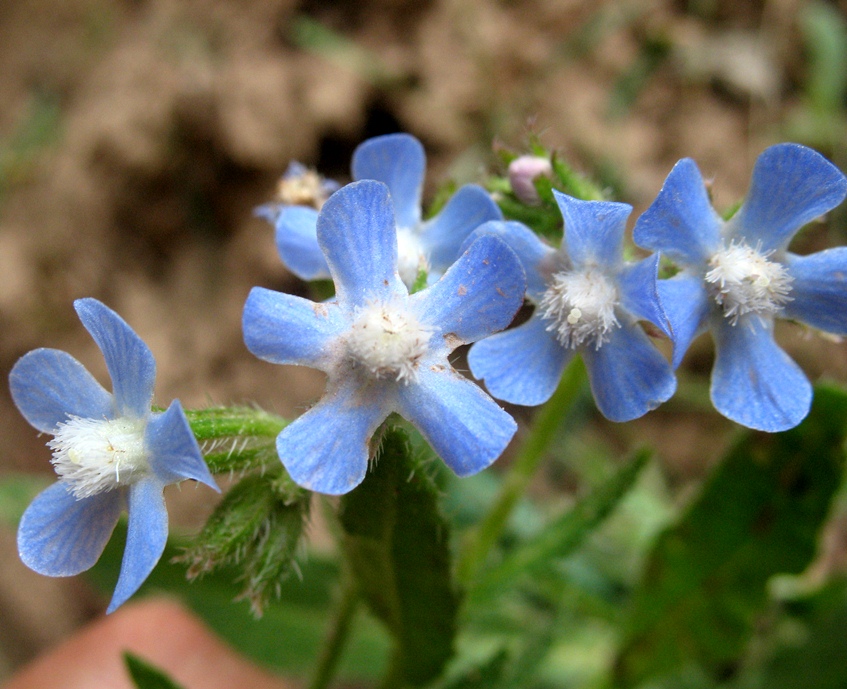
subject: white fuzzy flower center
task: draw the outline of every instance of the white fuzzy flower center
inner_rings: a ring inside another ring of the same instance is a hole
[[[612,281],[596,268],[589,268],[581,271],[563,271],[554,275],[538,306],[544,319],[550,321],[546,329],[555,333],[560,344],[571,349],[589,342],[598,348],[609,339],[611,330],[620,325],[614,312],[618,302],[617,289]]]
[[[429,270],[428,260],[417,233],[407,228],[398,228],[397,232],[398,252],[398,272],[401,279],[410,290],[414,284],[420,270]]]
[[[399,381],[409,382],[415,379],[418,363],[426,355],[432,329],[423,326],[400,304],[375,302],[366,306],[359,311],[347,339],[349,356],[376,378],[392,377]]]
[[[133,483],[150,470],[144,443],[145,419],[120,418],[112,420],[83,418],[71,416],[68,421],[59,424],[54,437],[47,445],[53,450],[52,463],[60,479],[68,484],[70,491],[78,498],[85,498],[124,485]]]
[[[709,262],[710,269],[705,275],[705,279],[716,302],[722,307],[725,316],[735,325],[740,316],[750,313],[765,315],[777,313],[785,303],[791,300],[790,294],[792,279],[785,266],[778,262],[769,260],[772,252],[764,253],[745,244],[732,242],[728,247],[724,247],[713,255]]]

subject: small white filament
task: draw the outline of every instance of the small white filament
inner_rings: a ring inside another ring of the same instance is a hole
[[[429,271],[428,261],[417,233],[407,228],[398,228],[397,232],[398,252],[398,272],[401,279],[407,288],[411,289],[415,283],[418,275],[421,270]]]
[[[593,343],[596,349],[609,340],[611,329],[620,326],[614,311],[619,301],[615,285],[598,269],[590,268],[582,271],[563,271],[554,275],[539,304],[542,318],[549,321],[547,330],[555,333],[560,343],[565,347],[574,348],[585,343]]]
[[[78,498],[84,498],[134,482],[149,470],[144,441],[145,420],[121,418],[111,420],[103,419],[99,420],[72,416],[68,421],[58,425],[55,436],[47,445],[53,450],[52,463],[60,480],[67,483],[71,492]]]

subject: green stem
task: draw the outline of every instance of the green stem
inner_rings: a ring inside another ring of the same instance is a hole
[[[358,589],[353,580],[352,576],[346,575],[343,579],[341,597],[333,620],[319,658],[315,674],[308,689],[327,689],[335,673],[351,629],[352,622],[360,599]]]
[[[516,505],[527,489],[539,465],[563,418],[567,415],[578,396],[585,380],[585,369],[580,358],[576,356],[568,366],[554,394],[541,409],[535,418],[532,430],[526,438],[518,455],[506,473],[499,495],[487,515],[471,535],[459,559],[457,574],[460,581],[467,585],[474,579],[490,551],[500,538]]]

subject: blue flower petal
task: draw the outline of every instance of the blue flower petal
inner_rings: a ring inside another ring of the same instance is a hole
[[[325,256],[335,285],[338,302],[345,308],[360,307],[375,299],[388,300],[393,295],[407,292],[397,273],[397,236],[391,200],[387,187],[379,182],[365,180],[344,186],[327,200],[318,217],[317,233],[319,243]]]
[[[58,481],[40,493],[28,507],[21,518],[18,531],[18,547],[21,560],[34,571],[49,576],[71,576],[86,570],[93,566],[100,556],[108,541],[123,508],[123,494],[119,491],[109,491],[79,500],[65,488],[65,484]]]
[[[464,252],[479,237],[490,234],[500,238],[516,253],[524,269],[527,279],[527,296],[536,303],[540,301],[547,288],[542,269],[545,263],[549,263],[552,269],[556,250],[543,242],[537,234],[521,223],[514,221],[489,221],[477,228],[464,242],[462,249]]]
[[[661,304],[670,324],[673,343],[672,365],[675,369],[679,366],[692,341],[707,328],[711,305],[711,301],[701,278],[685,273],[681,273],[672,278],[658,281],[657,287]]]
[[[626,222],[632,210],[631,205],[615,202],[579,200],[554,190],[554,194],[565,224],[563,248],[575,267],[591,264],[607,267],[616,267],[622,261],[622,245]]]
[[[653,254],[640,261],[625,265],[618,277],[618,284],[623,308],[638,320],[646,320],[659,328],[667,337],[672,337],[670,324],[659,299],[657,280],[659,261],[659,254]]]
[[[128,509],[129,513],[127,539],[119,577],[112,599],[107,609],[107,613],[111,613],[132,596],[147,578],[160,559],[166,544],[168,533],[168,519],[163,492],[163,484],[154,478],[148,476],[129,487]]]
[[[414,425],[448,466],[460,477],[471,475],[487,467],[499,457],[515,433],[517,426],[512,417],[475,384],[449,368],[441,367],[423,367],[418,373],[416,381],[399,389],[400,413]]]
[[[421,220],[421,200],[426,164],[425,152],[420,142],[411,135],[400,133],[372,138],[362,143],[354,153],[352,161],[352,173],[354,180],[374,180],[382,182],[388,186],[394,205],[397,226],[403,228],[415,228]]]
[[[155,378],[155,361],[149,348],[121,317],[96,299],[86,298],[75,300],[74,305],[80,319],[103,353],[111,377],[116,416],[141,418],[150,414]]]
[[[145,433],[145,446],[149,454],[149,463],[156,477],[164,484],[174,483],[187,479],[196,480],[219,492],[220,491],[210,472],[179,401],[175,399],[164,413],[153,415],[149,421]]]
[[[599,348],[586,347],[581,350],[589,376],[592,392],[598,408],[608,419],[618,422],[628,421],[640,417],[669,399],[676,390],[676,379],[669,364],[639,326],[624,324],[612,331],[610,339]]]
[[[293,480],[307,489],[326,494],[337,495],[349,492],[363,480],[367,469],[370,440],[379,425],[391,411],[391,385],[375,382],[363,388],[360,381],[351,376],[339,386],[330,389],[315,406],[286,427],[277,438],[277,450],[283,464]]]
[[[435,285],[412,296],[410,300],[422,325],[437,326],[449,351],[460,344],[473,342],[508,326],[523,301],[526,282],[524,272],[516,255],[504,242],[496,237],[488,235],[478,238]]]
[[[328,347],[348,325],[343,318],[337,305],[333,303],[318,303],[293,295],[277,292],[256,286],[251,291],[245,304],[243,316],[243,333],[246,346],[257,357],[278,364],[305,365],[323,369],[328,353]]]
[[[690,159],[683,159],[676,164],[668,176],[659,194],[652,204],[637,221],[633,233],[634,242],[639,246],[654,251],[659,251],[681,265],[698,266],[705,263],[710,255],[720,247],[722,221],[711,206],[702,177],[696,163]]]
[[[490,394],[497,399],[526,406],[534,406],[546,402],[552,395],[558,384],[565,366],[573,354],[573,350],[562,347],[553,333],[546,330],[547,322],[535,315],[527,322],[517,327],[483,339],[473,345],[468,355],[470,369],[475,378],[483,380]],[[521,359],[517,363],[516,355]]]
[[[69,415],[87,418],[111,418],[114,414],[112,397],[74,357],[60,350],[42,348],[31,351],[19,359],[10,372],[10,388],[13,400],[26,420],[41,432],[54,434],[58,423],[67,421]]]
[[[840,335],[847,335],[847,247],[838,247],[806,256],[787,254],[786,261],[789,273],[794,279],[790,295],[793,300],[786,303],[782,315],[805,323],[820,330]]]
[[[442,273],[460,256],[462,244],[471,232],[484,222],[502,219],[502,213],[497,205],[483,188],[475,185],[465,185],[453,195],[439,214],[424,224],[420,230],[421,242],[428,257],[431,269],[438,273]]]
[[[727,225],[727,237],[743,239],[752,247],[760,246],[763,252],[786,247],[794,234],[805,224],[827,212],[842,202],[847,194],[847,178],[833,165],[814,150],[797,144],[786,143],[769,147],[759,157],[754,168],[750,188],[743,205]]]
[[[330,274],[326,261],[318,243],[316,230],[318,214],[316,210],[302,206],[289,206],[281,209],[275,217],[275,240],[280,257],[289,270],[298,277],[306,281],[329,278]]]
[[[711,387],[712,402],[717,410],[728,418],[750,428],[772,432],[787,430],[799,424],[808,413],[812,398],[812,387],[800,368],[776,343],[773,337],[773,322],[764,322],[754,315],[739,320],[734,326],[724,319],[716,320],[713,326],[716,349],[716,358],[712,374]]]

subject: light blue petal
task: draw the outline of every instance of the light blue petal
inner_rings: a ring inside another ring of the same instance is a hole
[[[392,295],[407,293],[397,273],[397,235],[391,200],[386,186],[379,182],[365,180],[344,186],[327,200],[318,217],[317,233],[319,243],[326,258],[335,286],[339,304],[348,309],[365,306],[369,301],[390,299]]]
[[[442,341],[450,352],[460,344],[473,342],[508,326],[523,302],[526,282],[523,269],[515,253],[502,241],[496,237],[488,235],[477,239],[435,285],[410,297],[412,306],[422,324],[438,328]],[[430,343],[439,341],[435,335]]]
[[[517,426],[512,417],[474,383],[458,374],[450,366],[420,369],[417,380],[399,389],[400,413],[416,427],[435,451],[459,477],[469,476],[487,467],[499,457],[515,433]]]
[[[175,399],[166,411],[152,416],[145,431],[145,446],[149,454],[149,463],[155,475],[163,485],[177,482],[187,479],[196,480],[219,492],[220,491],[210,472],[179,401]]]
[[[301,206],[289,206],[281,209],[275,219],[275,240],[280,257],[288,269],[298,277],[306,281],[329,278],[330,274],[326,261],[318,243],[316,232],[318,212],[312,208]]]
[[[58,424],[67,420],[69,416],[99,419],[113,417],[112,397],[74,357],[60,350],[41,348],[32,351],[20,358],[10,372],[10,390],[14,401],[24,418],[39,431],[54,434]]]
[[[785,317],[795,319],[821,330],[840,335],[847,335],[847,247],[838,247],[806,256],[787,254],[786,261],[789,273],[794,279],[791,292],[792,301],[785,304],[783,313]]]
[[[676,390],[676,380],[670,365],[639,326],[624,324],[612,331],[611,338],[598,349],[588,346],[581,350],[585,361],[594,398],[598,408],[605,417],[613,421],[622,422],[638,418],[668,400]]]
[[[110,491],[79,500],[67,491],[63,482],[57,482],[40,493],[23,514],[18,529],[18,548],[21,560],[34,571],[49,576],[72,576],[88,569],[96,563],[109,539],[123,507],[123,494],[119,491]]]
[[[323,369],[328,353],[328,348],[348,325],[335,303],[318,303],[293,295],[278,292],[255,286],[251,291],[245,304],[242,322],[245,344],[254,355],[269,362],[279,364],[303,365]]]
[[[112,599],[107,609],[107,613],[113,612],[134,594],[156,566],[164,550],[168,534],[168,519],[163,492],[163,485],[156,479],[151,477],[140,480],[129,488],[128,509],[129,513],[127,539],[119,577]]]
[[[275,225],[280,213],[286,208],[286,205],[278,202],[269,202],[256,207],[253,210],[253,216],[266,221],[273,225]]]
[[[767,148],[759,157],[754,168],[751,185],[743,205],[727,225],[727,238],[744,239],[752,247],[760,246],[763,252],[786,247],[795,233],[804,225],[827,212],[841,203],[847,194],[847,178],[833,165],[814,150],[798,144],[785,143]]]
[[[660,259],[658,254],[653,254],[640,261],[626,265],[621,271],[618,278],[622,307],[638,320],[645,320],[656,326],[668,337],[672,337],[670,324],[659,299],[657,283],[658,268]]]
[[[574,266],[597,265],[605,267],[616,267],[621,261],[623,237],[627,220],[632,210],[632,206],[622,203],[602,201],[583,201],[554,190],[553,192],[564,220],[564,234],[563,247]]]
[[[773,337],[773,322],[764,322],[755,315],[740,319],[734,327],[725,319],[716,320],[713,329],[716,347],[716,357],[711,380],[711,398],[716,409],[726,417],[747,427],[770,432],[787,430],[799,424],[808,413],[812,398],[812,387],[801,369],[776,343]]]
[[[421,241],[425,252],[428,257],[431,269],[442,274],[460,256],[462,244],[471,232],[484,222],[502,219],[502,213],[497,205],[483,188],[475,185],[467,185],[462,187],[453,195],[439,214],[424,224],[420,230]]]
[[[562,347],[553,333],[546,330],[547,322],[536,315],[524,324],[481,340],[473,345],[468,355],[470,369],[475,378],[483,380],[490,394],[497,399],[526,406],[534,406],[546,402],[552,395],[558,384],[565,366],[573,354],[573,350]]]
[[[397,226],[403,228],[415,228],[421,220],[421,200],[426,164],[425,152],[420,142],[413,136],[401,132],[372,138],[359,145],[352,158],[352,175],[355,180],[375,180],[385,183],[388,187],[394,204]]]
[[[707,261],[709,256],[720,247],[722,221],[712,207],[700,172],[693,160],[685,158],[677,163],[668,176],[659,194],[652,204],[637,221],[633,233],[634,242],[639,246],[652,251],[658,251],[682,266],[699,266]]]
[[[712,304],[703,282],[699,277],[685,273],[681,273],[672,278],[658,281],[657,286],[661,304],[670,324],[673,347],[672,365],[675,369],[679,366],[692,341],[707,328]]]
[[[321,493],[336,495],[347,493],[358,485],[364,478],[367,468],[370,441],[379,424],[387,417],[392,408],[394,381],[374,381],[364,387],[351,375],[349,379],[329,390],[315,406],[286,427],[277,438],[277,450],[284,466],[294,481],[305,488]]]
[[[86,298],[75,300],[74,305],[80,319],[103,353],[111,377],[116,416],[144,417],[150,413],[156,369],[154,358],[149,348],[121,317],[96,299]]]
[[[489,221],[477,228],[465,241],[462,248],[463,253],[479,237],[490,234],[500,238],[508,244],[518,257],[525,271],[527,280],[527,296],[536,303],[540,301],[547,288],[545,274],[550,272],[555,268],[554,261],[556,250],[543,242],[537,234],[521,223],[514,221]]]

